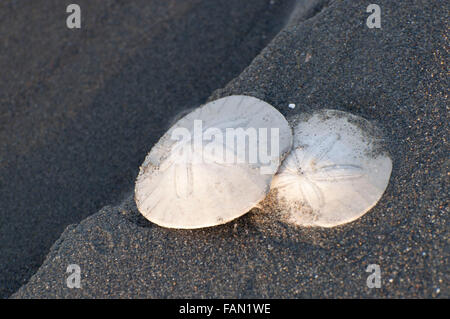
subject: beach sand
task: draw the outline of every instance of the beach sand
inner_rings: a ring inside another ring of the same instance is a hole
[[[265,0],[157,0],[121,1],[115,0],[77,1],[81,8],[82,27],[79,31],[66,28],[66,3],[56,0],[26,1],[3,1],[0,5],[0,71],[0,243],[0,296],[5,297],[17,290],[41,265],[51,246],[69,224],[78,223],[107,204],[119,203],[133,186],[139,167],[146,154],[179,113],[200,104],[216,89],[224,86],[241,72],[286,23],[293,1],[271,3]]]
[[[392,1],[377,1],[382,9],[382,29],[370,29],[366,26],[367,2],[359,0],[319,2],[301,3],[289,18],[289,22],[239,76],[198,103],[233,94],[246,94],[265,100],[287,116],[306,110],[333,108],[353,113],[371,121],[383,130],[393,163],[393,170],[388,188],[380,201],[372,210],[357,221],[331,229],[290,227],[278,222],[269,211],[256,210],[226,225],[198,230],[174,230],[162,228],[145,220],[136,209],[133,198],[133,175],[137,174],[138,165],[155,141],[164,131],[165,125],[156,126],[152,136],[137,154],[137,160],[130,162],[125,199],[117,204],[112,202],[84,220],[69,226],[54,244],[42,265],[26,284],[14,294],[13,298],[131,298],[221,297],[240,298],[266,297],[273,298],[349,298],[395,297],[406,298],[449,297],[448,280],[448,159],[447,80],[448,38],[446,27],[449,6],[435,2],[406,0],[400,5]],[[155,124],[170,117],[167,113],[168,102],[160,112],[143,91],[137,90],[143,96],[135,97],[147,105],[154,105],[156,113],[141,121]],[[69,289],[66,285],[66,269],[69,264],[79,264],[81,271],[81,289]],[[381,288],[368,289],[366,267],[376,263],[381,269]],[[124,118],[115,117],[116,125],[128,132],[133,132],[134,126]],[[117,142],[110,154],[123,153],[123,157],[129,156],[122,140]],[[112,78],[112,89],[106,91],[113,95],[127,77]],[[127,100],[120,96],[104,100],[114,104]],[[167,88],[161,91],[169,99],[173,93]],[[69,198],[66,205],[74,205],[75,199]],[[294,110],[287,106],[292,103],[297,104]]]

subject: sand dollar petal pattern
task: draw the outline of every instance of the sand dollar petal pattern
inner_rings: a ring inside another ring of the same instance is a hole
[[[271,188],[276,191],[276,199],[288,222],[304,226],[314,226],[331,227],[347,223],[355,220],[371,209],[379,200],[387,187],[392,168],[391,159],[383,149],[379,131],[365,119],[345,112],[334,110],[323,110],[313,113],[305,113],[290,119],[294,134],[293,149],[281,166],[279,171],[273,180]]]

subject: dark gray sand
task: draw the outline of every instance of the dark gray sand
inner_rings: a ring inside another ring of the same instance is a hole
[[[236,77],[284,26],[295,1],[276,2],[272,4],[267,0],[164,0],[120,1],[116,0],[76,1],[82,9],[82,30],[69,30],[66,26],[66,6],[73,1],[43,0],[39,1],[0,1],[0,277],[0,298],[13,293],[31,277],[43,262],[51,246],[69,224],[79,222],[105,205],[121,201],[134,184],[138,169],[148,151],[179,112],[202,103],[215,89],[220,88]]]
[[[356,114],[374,122],[384,130],[393,162],[393,172],[386,192],[376,207],[356,222],[330,229],[291,228],[277,222],[268,212],[254,211],[227,225],[195,231],[186,231],[164,229],[148,222],[137,212],[131,193],[120,205],[106,207],[78,224],[69,226],[53,246],[42,266],[14,296],[18,298],[123,297],[276,297],[289,298],[312,297],[449,297],[448,244],[448,136],[447,93],[448,51],[447,18],[449,14],[448,2],[441,1],[376,1],[382,9],[382,29],[370,29],[365,25],[367,1],[348,0],[319,5],[320,11],[309,8],[315,15],[302,22],[303,10],[293,11],[298,15],[262,52],[241,75],[213,94],[209,100],[232,94],[247,94],[266,100],[287,116],[308,109],[335,108]],[[78,264],[81,268],[81,289],[66,288],[66,269],[69,264]],[[370,263],[381,266],[382,288],[368,289],[366,268]],[[161,125],[137,158],[142,159],[152,142],[164,132]],[[166,108],[144,120],[154,123],[156,117],[168,116]],[[117,125],[124,129],[134,124],[117,117]],[[124,78],[118,78],[115,88],[124,85]],[[139,91],[142,100],[148,99],[144,91]],[[293,110],[287,107],[290,102],[298,106]],[[111,144],[116,153],[123,150]],[[138,165],[127,176],[136,174]],[[77,201],[72,197],[67,203],[73,204]]]

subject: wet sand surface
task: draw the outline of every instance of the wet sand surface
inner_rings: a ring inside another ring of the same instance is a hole
[[[192,108],[203,102],[213,91],[237,76],[282,28],[294,1],[271,2],[264,0],[241,1],[233,0],[163,0],[121,1],[115,0],[77,1],[81,8],[82,27],[79,31],[66,28],[66,8],[69,1],[43,0],[26,2],[2,1],[0,8],[0,206],[0,296],[7,297],[27,281],[42,263],[51,246],[69,224],[77,223],[107,204],[121,201],[123,194],[133,187],[138,168],[153,144],[181,111]]]
[[[331,229],[293,228],[278,222],[269,211],[255,210],[231,223],[222,226],[193,231],[164,229],[145,220],[137,210],[132,196],[133,180],[128,176],[128,192],[123,201],[117,204],[111,202],[97,213],[68,227],[52,247],[41,267],[12,297],[19,298],[47,298],[140,297],[144,298],[207,297],[271,297],[290,298],[331,297],[339,298],[354,297],[449,297],[448,280],[448,134],[447,104],[448,38],[446,23],[449,7],[436,2],[408,0],[399,5],[391,1],[377,1],[382,9],[382,29],[369,29],[366,25],[366,1],[311,2],[309,6],[300,2],[289,23],[250,64],[242,73],[221,89],[216,90],[206,101],[233,94],[247,94],[265,100],[287,116],[306,110],[334,108],[362,116],[383,129],[393,164],[391,179],[385,194],[371,211],[355,222]],[[66,285],[66,269],[69,264],[78,264],[81,269],[81,289],[69,289]],[[379,264],[381,271],[382,288],[370,289],[366,284],[368,264]],[[139,161],[130,163],[130,171],[135,172],[146,152],[166,128],[161,125],[139,154]],[[119,117],[116,124],[125,130],[131,124]],[[116,88],[123,84],[123,79],[113,79]],[[155,121],[158,113],[145,120]],[[297,105],[295,109],[287,107],[291,102]],[[167,109],[160,116],[167,119]],[[67,204],[75,203],[72,197]],[[117,152],[123,151],[119,144]]]

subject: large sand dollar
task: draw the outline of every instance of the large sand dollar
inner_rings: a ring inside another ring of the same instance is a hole
[[[272,181],[272,185],[277,203],[287,220],[297,225],[331,227],[350,222],[358,218],[371,209],[381,197],[388,184],[392,168],[392,163],[387,153],[383,151],[380,141],[380,134],[369,122],[359,117],[344,112],[333,110],[323,110],[312,114],[302,114],[292,119],[291,123],[294,135],[293,148],[281,166],[279,171]]]
[[[266,196],[270,188],[271,181],[286,153],[290,151],[292,143],[292,134],[288,123],[281,113],[264,101],[248,96],[230,96],[206,104],[185,116],[169,129],[149,153],[140,169],[135,188],[135,198],[139,211],[149,220],[163,227],[191,229],[212,226],[225,223],[246,213]]]

